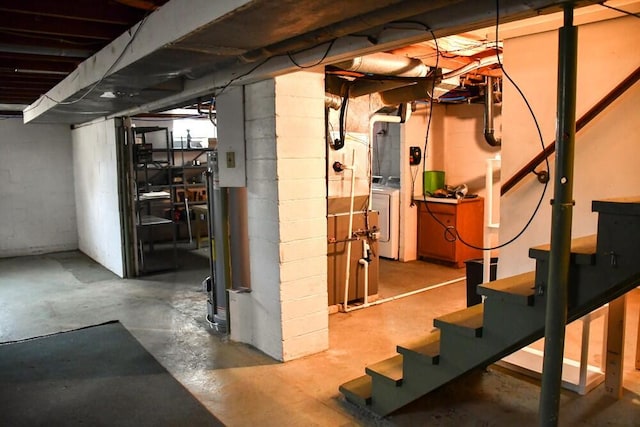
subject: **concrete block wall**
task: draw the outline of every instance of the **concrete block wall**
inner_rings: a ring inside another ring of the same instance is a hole
[[[239,325],[231,324],[232,336],[248,342],[276,359],[285,361],[328,349],[327,267],[326,254],[326,202],[324,132],[324,78],[322,73],[300,72],[245,86],[245,127],[247,158],[248,217],[252,292],[238,297],[243,300],[241,305],[247,312],[238,319]]]
[[[280,234],[280,297],[282,308],[283,359],[288,360],[328,349],[327,251],[326,206],[324,118],[324,77],[322,73],[299,72],[276,78],[276,145]]]
[[[73,164],[79,249],[86,254],[119,276],[123,276],[122,242],[117,179],[116,135],[115,123],[113,119],[83,125],[72,131],[73,151]]]
[[[68,125],[38,124],[24,125],[21,117],[0,119],[0,201],[0,257],[10,257],[77,249],[78,243],[73,178],[71,132]]]

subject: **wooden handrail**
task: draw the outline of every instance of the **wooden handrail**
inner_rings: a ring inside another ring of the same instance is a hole
[[[580,130],[596,117],[614,101],[637,82],[640,78],[640,66],[606,95],[588,111],[576,121],[576,133]],[[535,168],[541,164],[546,158],[555,152],[555,146],[556,142],[555,140],[504,183],[501,187],[501,196],[505,194],[529,174],[535,171]]]

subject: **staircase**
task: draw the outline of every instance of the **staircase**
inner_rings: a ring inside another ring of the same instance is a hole
[[[549,245],[530,248],[529,256],[537,261],[535,271],[483,284],[478,287],[478,293],[486,297],[483,303],[434,319],[435,331],[413,342],[397,346],[398,355],[366,367],[366,374],[341,385],[339,389],[348,401],[384,416],[477,367],[490,364],[544,336],[545,301],[549,263]],[[599,213],[597,235],[572,240],[569,285],[568,322],[576,320],[602,305],[622,295],[640,284],[640,197],[594,201],[591,209]]]

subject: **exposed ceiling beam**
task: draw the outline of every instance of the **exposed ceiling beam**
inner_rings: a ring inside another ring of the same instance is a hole
[[[27,73],[20,73],[13,71],[0,71],[0,80],[11,79],[16,79],[22,81],[35,82],[39,82],[45,84],[49,84],[63,80],[63,75],[51,74],[45,74],[39,73],[35,74]]]
[[[9,31],[16,33],[22,33],[43,34],[62,37],[69,36],[78,38],[104,40],[106,42],[110,41],[116,36],[120,34],[128,28],[124,25],[105,23],[84,21],[55,17],[41,17],[13,12],[4,12],[0,14],[0,30]]]
[[[12,60],[0,59],[0,71],[13,71],[31,73],[51,73],[49,72],[69,73],[77,67],[74,63],[52,62],[33,60],[26,60],[18,59]]]
[[[41,62],[45,63],[46,62],[59,63],[72,64],[75,66],[81,62],[82,62],[82,58],[78,58],[59,56],[45,55],[29,54],[4,52],[0,48],[0,63],[5,65],[24,61]]]
[[[3,43],[0,40],[0,52],[22,54],[43,55],[47,55],[55,57],[58,59],[62,57],[83,59],[91,56],[92,51],[84,49],[60,48],[37,45]]]
[[[144,12],[133,9],[117,2],[103,2],[92,0],[58,1],[28,0],[0,0],[0,12],[11,12],[34,15],[55,17],[80,20],[90,22],[98,22],[123,25],[130,25],[131,22],[135,22],[142,18]]]
[[[0,31],[0,41],[3,45],[23,47],[31,47],[55,49],[66,50],[78,50],[82,52],[87,51],[93,52],[105,44],[103,40],[96,40],[78,39],[71,36],[59,37],[44,35],[21,33],[13,33],[10,31]]]

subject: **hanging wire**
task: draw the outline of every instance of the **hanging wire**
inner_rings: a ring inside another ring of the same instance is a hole
[[[512,243],[524,234],[537,214],[544,199],[548,186],[548,180],[544,185],[542,192],[534,210],[526,223],[520,231],[513,237],[504,243],[491,247],[484,247],[471,244],[463,239],[458,230],[453,227],[445,227],[445,239],[449,236],[455,235],[454,240],[458,240],[465,245],[472,248],[485,251],[498,249],[506,246]],[[498,60],[498,64],[503,74],[514,87],[517,91],[525,103],[527,107],[535,125],[543,152],[546,148],[540,127],[536,116],[527,98],[521,89],[517,84],[510,76],[507,72],[503,64],[500,60],[497,47],[499,39],[500,7],[499,0],[496,0],[496,20],[495,31],[496,53]],[[549,159],[545,157],[545,163],[548,175],[550,172]]]
[[[638,18],[640,18],[640,14],[628,11],[612,6],[605,4],[607,2],[601,2],[600,5],[604,7],[618,12],[621,13]]]

